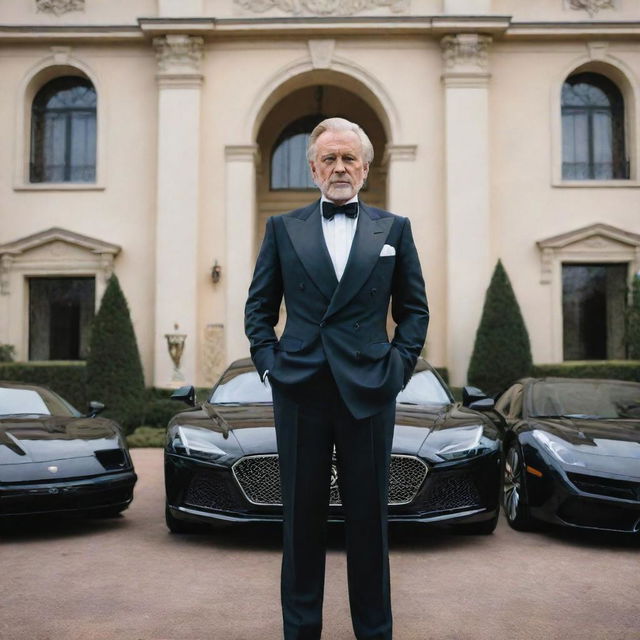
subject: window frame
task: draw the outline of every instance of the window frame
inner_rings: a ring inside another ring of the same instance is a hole
[[[104,191],[106,187],[106,171],[107,143],[105,123],[107,97],[94,72],[82,61],[71,56],[64,46],[61,51],[42,59],[25,75],[16,95],[16,139],[13,190],[17,192],[26,191],[38,192],[43,191]],[[96,116],[96,177],[94,183],[62,182],[31,183],[29,179],[31,126],[31,107],[36,94],[47,82],[61,76],[76,76],[87,79],[93,86],[97,95]]]

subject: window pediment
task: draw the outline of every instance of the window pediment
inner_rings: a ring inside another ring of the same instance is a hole
[[[542,262],[541,283],[546,284],[551,282],[554,261],[590,262],[594,261],[609,262],[628,261],[634,263],[636,271],[640,263],[640,235],[603,223],[598,223],[541,240],[536,243],[542,253]]]
[[[55,227],[0,245],[0,294],[10,295],[10,272],[27,271],[40,274],[51,273],[59,275],[85,273],[101,274],[105,282],[112,275],[114,258],[121,250],[121,246],[60,228]]]

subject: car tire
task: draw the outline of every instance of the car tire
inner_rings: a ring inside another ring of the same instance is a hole
[[[174,534],[184,534],[203,533],[208,530],[207,526],[178,519],[174,517],[170,510],[168,505],[165,505],[165,518],[166,524],[170,532]]]
[[[526,500],[525,467],[521,444],[516,440],[509,445],[503,464],[503,478],[502,505],[508,524],[517,531],[531,531],[534,527]]]

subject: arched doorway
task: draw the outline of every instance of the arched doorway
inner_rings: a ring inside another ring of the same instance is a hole
[[[361,195],[364,201],[376,207],[386,207],[386,170],[384,164],[384,154],[387,142],[385,127],[372,107],[354,91],[329,83],[323,77],[323,81],[293,90],[278,101],[265,116],[258,133],[257,138],[261,161],[257,178],[256,253],[261,243],[267,218],[308,204],[320,195],[308,177],[309,173],[304,157],[306,138],[315,124],[325,117],[340,116],[360,124],[371,140],[374,148],[374,160],[370,168],[369,176]]]

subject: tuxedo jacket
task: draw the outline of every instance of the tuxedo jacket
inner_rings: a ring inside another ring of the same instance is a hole
[[[309,206],[268,219],[264,238],[257,260],[245,308],[245,331],[249,339],[252,359],[261,377],[267,369],[270,383],[298,389],[323,366],[329,366],[345,403],[355,418],[364,418],[379,412],[408,382],[425,340],[429,317],[425,286],[409,220],[360,202],[356,230],[343,276],[338,283],[322,230],[320,199]],[[285,329],[279,341],[274,332],[283,296],[287,315]],[[389,343],[386,326],[389,302],[396,327],[393,338]]]

